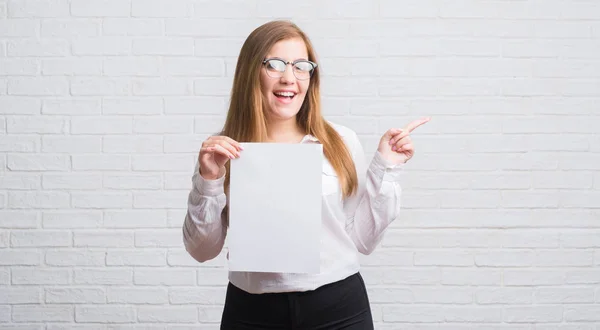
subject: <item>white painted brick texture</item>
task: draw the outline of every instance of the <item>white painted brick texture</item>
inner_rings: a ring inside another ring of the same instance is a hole
[[[439,329],[600,330],[600,2],[592,0],[453,1],[435,0],[278,1],[272,0],[207,1],[183,0],[0,0],[0,329],[112,329],[218,329],[227,279],[225,253],[201,266],[182,249],[181,229],[194,162],[202,141],[223,123],[238,52],[246,36],[257,26],[274,18],[291,18],[308,32],[316,47],[322,72],[323,111],[328,119],[355,129],[370,157],[382,132],[421,116],[432,116],[432,121],[415,132],[416,157],[408,163],[403,181],[402,214],[392,225],[379,248],[371,256],[361,256],[362,273],[368,286],[376,329]]]

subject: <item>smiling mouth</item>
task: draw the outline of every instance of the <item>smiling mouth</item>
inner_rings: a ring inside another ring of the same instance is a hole
[[[296,95],[296,93],[292,92],[275,92],[273,93],[278,99],[283,100],[289,100],[293,99]]]

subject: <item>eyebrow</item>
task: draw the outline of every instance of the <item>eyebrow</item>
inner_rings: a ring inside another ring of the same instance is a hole
[[[268,57],[268,56],[265,58],[275,59],[279,59],[284,61],[287,62],[287,60],[283,58],[279,57]],[[303,58],[298,58],[289,62],[299,61],[297,60],[303,60],[307,61],[309,59]]]

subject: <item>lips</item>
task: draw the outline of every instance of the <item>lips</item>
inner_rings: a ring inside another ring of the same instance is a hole
[[[278,91],[273,92],[273,93],[280,102],[285,103],[290,103],[297,94],[297,93],[293,91],[280,90]]]

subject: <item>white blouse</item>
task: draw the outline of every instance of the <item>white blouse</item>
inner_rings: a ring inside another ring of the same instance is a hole
[[[358,193],[343,201],[337,174],[324,156],[322,175],[323,191],[320,267],[320,274],[261,273],[257,272],[229,272],[229,281],[237,287],[250,293],[284,292],[313,290],[323,285],[343,279],[359,271],[359,263],[358,252],[367,255],[371,253],[380,242],[387,227],[399,215],[401,190],[399,179],[404,164],[395,165],[388,162],[377,151],[367,168],[362,146],[356,133],[349,128],[336,124],[332,124],[349,148],[357,170],[359,184]],[[193,187],[189,193],[188,208],[183,227],[183,239],[186,250],[196,261],[203,262],[217,257],[223,248],[227,232],[222,216],[227,201],[224,189],[224,176],[214,180],[205,180],[199,173],[197,162],[192,179]],[[308,135],[300,143],[319,143],[315,137]]]

